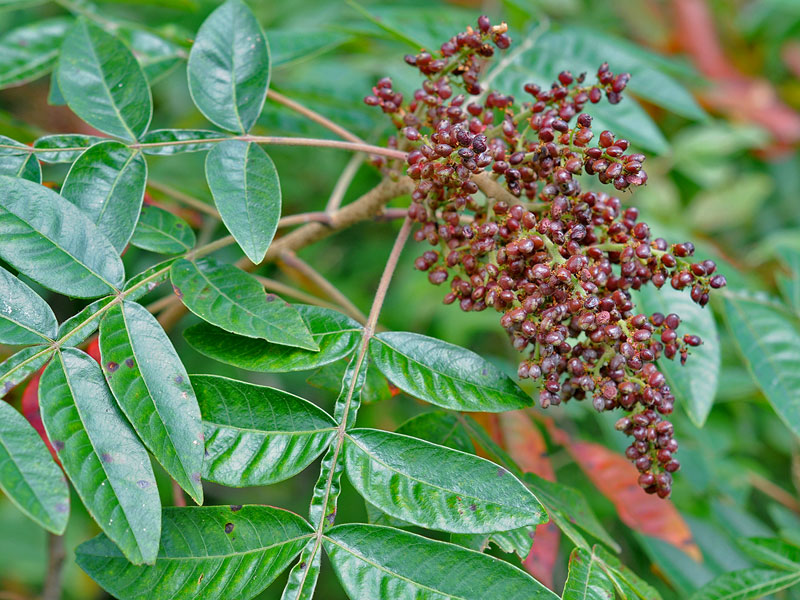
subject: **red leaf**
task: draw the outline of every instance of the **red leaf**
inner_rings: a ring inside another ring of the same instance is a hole
[[[499,415],[500,428],[502,433],[503,445],[509,454],[523,471],[532,473],[551,481],[555,480],[554,470],[550,462],[544,437],[524,410],[503,413]]]
[[[530,472],[551,481],[555,481],[555,473],[549,458],[544,437],[524,409],[499,414],[499,423],[505,449],[523,471]],[[554,589],[554,568],[558,558],[558,551],[560,540],[560,531],[553,521],[536,526],[534,540],[529,553],[522,564],[528,572],[550,589]]]

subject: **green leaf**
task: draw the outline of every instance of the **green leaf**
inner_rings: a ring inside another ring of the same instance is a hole
[[[345,462],[347,475],[355,488],[365,499],[391,516],[428,528],[459,533],[476,533],[506,531],[547,521],[547,517],[543,507],[526,487],[508,471],[482,458],[400,434],[368,429],[356,429],[349,432],[345,442]]]
[[[203,436],[200,411],[187,373],[169,339],[156,319],[142,306],[133,302],[125,301],[109,309],[101,322],[99,341],[104,375],[120,407],[144,443],[166,470],[198,504],[202,504],[203,494],[201,479],[203,460]]]
[[[0,401],[0,490],[24,513],[42,527],[59,535],[63,533],[66,527],[69,515],[69,490],[60,469],[52,459],[47,448],[39,435],[22,415],[5,402]]]
[[[196,243],[196,238],[193,230],[187,222],[168,211],[154,205],[144,205],[139,220],[130,242],[133,246],[161,254],[178,254],[188,252]]]
[[[308,326],[315,343],[320,347],[318,352],[274,344],[263,340],[239,336],[205,323],[197,324],[186,329],[183,334],[189,344],[203,354],[218,361],[251,371],[268,372],[284,372],[310,370],[347,356],[355,349],[361,336],[361,326],[353,320],[333,310],[305,305],[295,305]]]
[[[114,300],[114,297],[108,296],[97,300],[88,305],[78,313],[65,321],[59,326],[58,339],[62,341],[62,346],[76,346],[84,341],[95,332],[99,325],[100,318],[91,319],[91,317]]]
[[[40,345],[25,348],[15,353],[0,364],[0,397],[4,396],[12,389],[26,378],[41,368],[49,359],[52,353],[47,346]]]
[[[105,138],[95,136],[79,134],[58,134],[41,137],[34,142],[34,148],[39,149],[57,149],[57,151],[47,152],[37,152],[36,157],[43,162],[50,163],[72,163],[89,147],[97,143],[105,140]]]
[[[433,443],[460,451],[474,454],[475,448],[470,438],[461,425],[456,415],[442,411],[434,411],[420,414],[408,420],[396,429],[397,433],[422,439]]]
[[[800,547],[776,538],[749,538],[747,539],[739,540],[740,547],[751,557],[772,567],[794,571],[800,571]]]
[[[532,473],[525,473],[522,480],[526,485],[543,504],[554,522],[572,538],[569,531],[565,530],[565,525],[571,529],[577,527],[604,543],[614,550],[619,551],[620,547],[605,529],[595,515],[585,496],[579,490],[557,482],[552,482]]]
[[[435,405],[462,411],[499,412],[531,406],[532,400],[514,381],[489,362],[469,350],[426,336],[405,332],[388,332],[379,334],[370,341],[370,353],[375,364],[394,385],[410,395]]]
[[[63,17],[38,21],[22,26],[7,32],[0,39],[0,88],[21,85],[39,78],[49,72],[56,60],[65,33],[72,21]]]
[[[74,162],[61,189],[61,195],[75,205],[94,222],[118,252],[122,252],[134,231],[141,209],[147,178],[147,165],[141,153],[115,141],[104,141],[91,146]]]
[[[159,285],[168,280],[170,267],[180,257],[174,257],[165,260],[147,269],[126,282],[123,290],[129,293],[125,298],[130,301],[135,301],[152,291]]]
[[[160,146],[143,147],[142,152],[149,155],[157,155],[164,156],[209,150],[213,147],[214,143],[203,142],[203,140],[225,138],[225,134],[216,131],[196,129],[159,129],[148,132],[142,139],[142,144],[164,144]]]
[[[30,152],[29,148],[23,144],[5,136],[0,135],[0,144],[15,146],[20,148],[20,150],[16,150],[12,148],[0,148],[0,175],[5,175],[25,179],[37,183],[41,183],[41,169],[38,160],[34,153]]]
[[[800,435],[800,372],[796,369],[800,354],[800,334],[783,307],[774,303],[769,299],[745,293],[730,292],[725,295],[725,315],[731,334],[752,377],[772,405],[779,417],[796,435]]]
[[[620,598],[631,599],[639,598],[643,600],[661,600],[660,594],[651,586],[639,577],[601,546],[596,545],[591,548],[594,555],[600,562],[606,575],[612,582]]]
[[[151,85],[165,76],[182,62],[184,54],[183,49],[176,44],[165,39],[149,31],[136,27],[123,27],[117,29],[115,33],[129,46],[142,68]]]
[[[796,314],[800,315],[800,248],[791,246],[788,244],[782,244],[776,250],[781,261],[787,268],[790,272],[788,276],[780,273],[776,274],[776,281],[783,297]]]
[[[366,404],[378,402],[392,397],[392,391],[389,383],[382,373],[375,366],[367,356],[361,369],[365,374],[365,382],[360,391],[361,401]],[[345,361],[337,361],[323,366],[307,378],[306,382],[313,386],[336,393],[340,391],[343,378],[348,365]]]
[[[752,568],[724,573],[693,594],[690,600],[741,600],[761,598],[800,582],[800,571],[781,571],[759,568]]]
[[[76,563],[106,590],[121,600],[143,600],[149,598],[160,600],[248,600],[262,591],[286,568],[312,535],[312,529],[301,517],[284,510],[267,506],[201,507],[165,508],[159,552],[154,566],[135,566],[126,561],[114,544],[102,535],[79,546],[76,551]]]
[[[495,558],[448,543],[430,540],[421,536],[388,527],[360,524],[350,524],[333,527],[322,540],[338,578],[352,600],[371,598],[390,598],[394,600],[414,600],[424,598],[447,600],[512,600],[557,599],[556,595],[530,576],[510,564]]]
[[[48,304],[28,286],[0,266],[0,343],[25,345],[41,343],[45,341],[52,341],[57,334],[58,326],[56,318]]]
[[[575,548],[571,554],[569,562],[569,570],[563,593],[563,600],[614,600],[614,586],[601,567],[600,562],[594,552],[579,548]]]
[[[268,44],[260,25],[248,7],[239,0],[228,0],[208,16],[198,31],[189,56],[187,71],[190,93],[195,104],[207,119],[223,129],[245,133],[250,130],[261,112],[268,90],[270,75],[270,60]]]
[[[657,364],[666,377],[672,392],[679,401],[683,403],[693,423],[698,427],[703,426],[712,408],[717,389],[721,359],[721,346],[713,314],[710,308],[704,308],[692,301],[688,291],[684,293],[668,286],[658,289],[645,285],[636,295],[640,302],[635,303],[647,314],[658,312],[663,314],[676,313],[682,318],[679,333],[699,335],[704,342],[701,346],[690,349],[689,357],[685,365],[681,365],[679,358],[671,360],[662,355]]]
[[[117,407],[103,379],[100,367],[90,356],[74,348],[63,348],[44,371],[39,384],[39,400],[42,419],[48,436],[56,450],[66,472],[87,509],[101,528],[122,551],[129,560],[137,564],[155,561],[161,527],[160,502],[155,479],[147,453]]]
[[[303,29],[299,30],[284,30],[268,30],[266,34],[269,41],[269,47],[271,55],[271,65],[273,69],[286,68],[299,61],[310,59],[333,49],[350,40],[352,36],[336,31]]]
[[[278,389],[250,384],[222,377],[207,375],[196,375],[191,378],[201,410],[205,436],[204,478],[223,485],[237,487],[268,485],[290,478],[304,469],[322,453],[335,436],[336,422],[324,411],[308,401]]]
[[[57,72],[59,88],[68,105],[79,117],[100,131],[134,142],[147,130],[152,114],[152,101],[150,89],[144,72],[129,48],[117,38],[84,18],[80,18],[68,32],[62,45]]]
[[[502,551],[506,553],[516,553],[521,560],[526,558],[530,552],[535,532],[537,526],[526,526],[515,530],[478,534],[452,534],[450,542],[483,553],[493,543]]]
[[[171,267],[171,278],[174,290],[189,309],[204,320],[227,331],[248,337],[265,339],[270,343],[316,351],[320,350],[297,309],[272,294],[267,295],[262,285],[253,277],[233,265],[219,265],[209,259],[197,262],[181,259]]]
[[[74,297],[90,298],[114,292],[125,280],[122,262],[111,244],[99,230],[79,209],[56,193],[44,187],[31,182],[0,175],[0,257],[26,275],[49,289]]]
[[[206,178],[222,220],[248,258],[256,264],[262,261],[276,231],[281,212],[281,192],[279,178],[273,162],[263,149],[256,144],[235,140],[218,143],[207,155],[205,166]]]

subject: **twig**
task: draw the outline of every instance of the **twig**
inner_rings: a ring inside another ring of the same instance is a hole
[[[791,494],[782,488],[757,473],[750,471],[748,477],[749,482],[752,486],[782,505],[797,513],[800,513],[800,502]]]
[[[331,217],[327,212],[319,211],[315,212],[302,213],[294,215],[289,215],[281,218],[278,223],[278,228],[283,228],[306,223],[316,222],[330,225]]]
[[[171,293],[147,305],[146,308],[151,314],[156,314],[167,308],[172,305],[177,298],[178,297]]]
[[[280,255],[279,267],[281,262],[298,271],[308,278],[328,296],[332,300],[344,309],[347,314],[351,315],[357,320],[362,323],[366,321],[366,317],[354,303],[342,292],[325,277],[311,266],[296,255],[294,251],[287,250]]]
[[[341,307],[312,295],[292,287],[282,282],[269,278],[258,275],[253,276],[264,286],[266,290],[288,297],[293,298],[303,303],[318,306],[335,310],[340,310]]]
[[[149,179],[148,180],[147,186],[197,210],[220,220],[220,215],[217,209],[209,204],[173,188],[163,183]]]
[[[284,105],[298,113],[319,124],[336,134],[343,139],[356,143],[366,143],[362,139],[322,115],[287,97],[271,89],[268,92],[267,97],[279,103]]]
[[[66,557],[66,553],[64,545],[63,537],[50,533],[47,534],[48,548],[48,563],[42,595],[42,600],[60,600],[62,593],[62,587],[61,583],[62,579],[63,564]]]
[[[364,154],[354,154],[351,158],[347,165],[338,178],[330,197],[326,205],[325,212],[331,213],[337,210],[341,205],[343,199],[364,159]]]
[[[179,507],[183,507],[187,506],[187,502],[183,490],[174,478],[171,482],[172,486],[173,505]]]

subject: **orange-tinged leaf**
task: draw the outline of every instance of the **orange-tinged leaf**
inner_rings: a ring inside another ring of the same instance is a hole
[[[500,430],[499,419],[497,413],[467,413],[470,417],[480,425],[488,434],[495,443],[502,446],[502,434]],[[476,443],[476,454],[481,457],[491,460],[490,454],[482,447]]]
[[[543,478],[551,481],[555,481],[555,473],[550,461],[544,437],[524,410],[499,413],[499,421],[503,442],[503,446],[516,463],[523,471],[533,473]]]
[[[690,529],[671,501],[662,499],[645,493],[638,484],[638,472],[634,465],[625,457],[601,445],[587,442],[572,442],[566,447],[570,453],[598,490],[614,504],[620,518],[629,527],[647,535],[655,537],[674,545],[698,562],[702,560],[702,555],[692,536]]]
[[[523,565],[527,572],[550,589],[554,591],[554,570],[558,557],[558,552],[560,540],[560,530],[552,520],[547,523],[541,524],[536,527],[533,544],[528,555],[523,561]]]
[[[523,471],[530,472],[550,481],[555,481],[555,473],[549,458],[545,438],[525,410],[518,410],[497,414],[504,448]],[[554,568],[557,561],[560,538],[560,529],[551,521],[537,526],[530,552],[523,562],[524,569],[550,589],[554,589]]]

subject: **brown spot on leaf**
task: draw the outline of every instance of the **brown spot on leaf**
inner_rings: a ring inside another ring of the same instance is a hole
[[[65,513],[69,511],[69,507],[67,504],[63,503],[58,503],[55,508],[57,512],[61,513]]]
[[[232,533],[235,527],[233,523],[229,522],[227,524],[226,522],[224,529],[226,534],[228,534]]]
[[[200,483],[201,479],[201,474],[198,472],[194,472],[191,476],[192,481],[197,482],[195,483]]]
[[[268,302],[272,302],[278,299],[276,295],[272,294],[267,294],[266,297],[266,301]]]
[[[133,358],[129,358],[125,360],[125,363],[126,367],[131,368],[133,368],[135,363],[134,362]]]
[[[505,475],[506,473],[506,471],[502,468],[498,468],[498,477],[501,477]]]
[[[183,383],[183,377],[179,375],[180,376],[175,377],[175,379],[174,380],[176,384],[180,384],[179,385]]]
[[[300,563],[299,568],[301,571],[306,569],[305,568],[307,567],[307,563],[304,561]]]
[[[242,505],[230,505],[230,510],[233,512],[237,512],[242,509]]]
[[[101,460],[105,463],[112,463],[113,461],[112,456],[108,453],[102,453],[101,456]]]
[[[472,503],[469,507],[471,511],[475,512],[476,510],[477,512],[477,508],[476,504]]]
[[[173,290],[176,296],[180,299],[184,298],[183,297],[183,294],[181,290],[176,286],[173,285]]]
[[[65,446],[65,442],[58,440],[53,441],[53,443],[55,449],[57,452],[63,450]]]
[[[106,365],[107,370],[112,373],[116,371],[119,367],[118,363],[117,363],[113,361],[109,361]]]
[[[336,511],[334,510],[333,512],[326,516],[326,519],[330,525],[333,525],[336,515]]]

